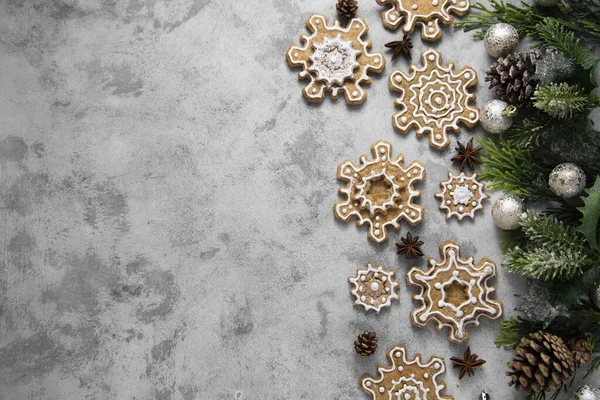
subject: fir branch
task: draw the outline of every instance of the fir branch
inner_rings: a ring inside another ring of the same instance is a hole
[[[527,241],[523,247],[515,247],[507,252],[502,264],[506,270],[542,280],[566,280],[582,273],[586,265],[586,256],[583,251],[584,236],[571,227],[566,226],[552,217],[548,217],[536,212],[528,211],[521,220],[521,225]]]
[[[583,89],[576,85],[572,86],[566,83],[552,84],[540,88],[535,91],[532,98],[534,107],[535,107],[545,112],[552,117],[561,119],[572,118],[573,114],[584,111],[590,104],[589,98],[583,93]]]
[[[580,39],[575,37],[574,32],[567,29],[561,21],[554,18],[547,18],[535,25],[533,36],[542,41],[544,47],[562,52],[567,57],[573,59],[586,70],[590,70],[594,68],[597,62],[592,51],[582,45]]]
[[[495,344],[498,348],[503,347],[507,349],[510,348],[515,348],[519,345],[521,338],[541,329],[541,324],[533,323],[521,317],[517,317],[511,316],[509,320],[501,322],[501,331],[494,341]]]
[[[525,119],[513,125],[505,134],[510,141],[510,142],[519,147],[524,148],[530,147],[533,145],[539,145],[545,134],[557,123],[555,119],[538,117],[536,118]]]
[[[600,369],[600,356],[596,356],[592,361],[590,366],[588,370],[584,376],[583,375],[583,379],[585,379],[590,375],[596,371]]]
[[[501,139],[498,146],[492,139],[484,140],[478,138],[479,143],[483,145],[484,149],[484,153],[481,158],[483,162],[483,169],[479,176],[483,180],[490,182],[488,187],[492,189],[499,189],[505,192],[511,192],[524,198],[537,199],[548,196],[550,193],[547,185],[545,173],[539,165],[533,160],[530,150]]]

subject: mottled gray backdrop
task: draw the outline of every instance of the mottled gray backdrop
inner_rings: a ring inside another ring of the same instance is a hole
[[[425,242],[426,255],[437,256],[437,246],[448,238],[462,244],[464,253],[501,262],[497,231],[490,218],[491,200],[474,221],[446,221],[433,196],[451,164],[452,150],[437,152],[411,134],[403,136],[392,130],[393,99],[386,77],[395,68],[407,69],[404,59],[390,64],[368,87],[369,97],[361,107],[348,107],[343,100],[310,106],[301,95],[303,84],[284,59],[285,50],[305,32],[304,22],[315,11],[335,16],[335,1],[301,0],[226,1],[206,0],[1,0],[0,5],[0,243],[0,399],[367,399],[356,383],[362,373],[373,373],[391,345],[406,345],[411,355],[450,357],[462,353],[466,347],[448,343],[445,333],[412,327],[408,317],[413,304],[403,275],[410,264],[395,255],[396,230],[387,244],[375,245],[367,240],[366,230],[335,221],[331,207],[337,199],[336,165],[347,158],[357,161],[380,138],[388,141],[410,161],[418,158],[428,168],[419,203],[426,207],[426,220],[414,230]],[[488,361],[475,378],[458,381],[456,370],[444,375],[454,399],[475,399],[479,390],[486,389],[497,399],[524,398],[506,385],[505,364],[511,353],[493,346],[500,322],[485,320],[480,328],[471,328],[471,348]],[[370,260],[399,270],[401,301],[378,316],[353,306],[347,278]],[[435,47],[442,50],[446,60],[475,67],[480,75],[478,106],[491,97],[483,82],[483,72],[491,60],[481,43],[448,27]],[[401,34],[383,29],[375,0],[360,1],[360,13],[370,25],[375,51]],[[497,293],[509,314],[525,282],[500,270]],[[370,358],[359,358],[351,347],[356,335],[367,328],[380,335],[380,350]],[[479,128],[459,134],[461,141],[484,132]],[[415,35],[415,55],[428,47]]]

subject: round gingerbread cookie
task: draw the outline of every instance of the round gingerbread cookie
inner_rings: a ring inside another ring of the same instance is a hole
[[[375,310],[378,314],[383,307],[390,307],[392,300],[399,300],[399,295],[395,292],[398,288],[399,284],[395,279],[395,271],[388,271],[382,264],[375,269],[369,261],[366,270],[358,270],[356,276],[349,278],[350,283],[354,285],[350,292],[356,297],[354,304],[363,306],[367,310]]]
[[[440,183],[441,191],[434,194],[440,199],[439,208],[446,212],[446,219],[456,217],[459,221],[466,217],[474,218],[476,211],[483,209],[482,201],[491,198],[489,194],[484,193],[484,184],[476,180],[478,174],[467,175],[463,172],[457,175],[448,170],[448,180]]]

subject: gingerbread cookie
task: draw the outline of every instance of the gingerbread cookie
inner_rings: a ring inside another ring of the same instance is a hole
[[[387,307],[391,305],[391,299],[399,300],[399,296],[395,291],[399,285],[394,279],[395,271],[387,271],[382,264],[375,269],[369,261],[367,270],[357,270],[357,276],[348,278],[355,287],[350,291],[356,298],[354,304],[363,306],[367,311],[372,309],[379,313],[383,307]]]
[[[452,24],[454,18],[451,14],[462,16],[466,14],[470,8],[469,0],[377,0],[377,3],[382,6],[387,5],[391,7],[382,13],[382,20],[385,27],[394,30],[402,24],[402,31],[406,34],[411,34],[418,24],[421,26],[421,38],[426,41],[435,41],[441,38],[442,32],[439,24],[448,25]]]
[[[437,380],[439,376],[445,373],[445,364],[443,358],[431,357],[427,363],[422,363],[418,353],[412,361],[407,359],[406,348],[402,346],[395,346],[386,354],[390,364],[388,367],[378,366],[379,378],[375,379],[366,374],[360,378],[358,386],[370,395],[373,400],[404,400],[408,399],[419,400],[453,400],[453,396],[442,395],[441,391],[446,387],[445,382]]]
[[[491,197],[483,192],[484,184],[476,181],[477,173],[473,173],[470,177],[461,172],[458,176],[449,171],[448,174],[449,179],[440,183],[442,191],[434,194],[440,199],[439,208],[446,211],[446,220],[453,216],[461,220],[465,217],[474,218],[475,211],[483,209],[482,201]]]
[[[497,275],[496,266],[492,261],[484,258],[476,266],[472,256],[462,260],[459,255],[460,249],[459,245],[451,241],[447,241],[440,246],[440,253],[443,258],[439,263],[429,257],[428,261],[429,269],[424,271],[414,267],[407,272],[407,284],[420,288],[420,294],[413,295],[413,299],[421,303],[420,307],[411,312],[411,317],[413,324],[419,327],[425,327],[429,320],[434,320],[437,324],[436,328],[439,332],[444,326],[449,328],[448,339],[455,343],[461,343],[469,339],[469,334],[465,326],[470,324],[479,325],[479,317],[485,316],[493,320],[499,318],[502,313],[502,302],[490,299],[491,294],[495,291],[494,287],[489,285],[489,280]]]
[[[311,102],[322,102],[326,91],[331,92],[331,96],[337,100],[339,90],[343,90],[347,102],[351,104],[360,104],[366,99],[367,93],[360,85],[371,82],[368,71],[381,72],[385,64],[383,53],[369,53],[368,49],[371,45],[371,41],[360,38],[369,30],[366,22],[361,18],[355,18],[350,21],[346,28],[342,28],[336,20],[333,25],[327,25],[327,17],[317,14],[310,17],[306,24],[312,35],[301,35],[302,46],[291,45],[286,54],[288,63],[292,67],[302,67],[303,71],[299,73],[299,79],[306,79],[310,81],[303,90],[304,97]]]
[[[346,196],[346,200],[334,204],[334,216],[347,223],[354,215],[357,219],[357,227],[367,222],[369,226],[368,238],[376,242],[382,242],[388,238],[388,226],[400,229],[399,221],[405,219],[412,227],[421,222],[424,214],[423,207],[412,203],[421,193],[413,188],[414,184],[421,181],[425,178],[425,167],[417,160],[405,167],[403,163],[403,158],[401,154],[394,160],[391,155],[391,144],[381,140],[370,147],[374,158],[367,161],[367,156],[361,155],[360,160],[363,166],[357,167],[350,160],[346,160],[338,166],[337,178],[347,182],[347,187],[338,189],[340,194]]]
[[[415,127],[417,136],[429,135],[429,145],[439,150],[446,148],[450,143],[448,132],[459,132],[458,122],[473,128],[479,120],[479,109],[469,104],[477,96],[468,92],[469,88],[474,87],[477,83],[477,75],[475,70],[467,66],[463,67],[458,73],[454,72],[454,64],[450,63],[445,67],[440,64],[442,53],[434,49],[429,49],[421,54],[422,67],[410,66],[410,76],[396,70],[389,76],[389,86],[391,90],[401,93],[394,103],[403,109],[393,116],[393,124],[398,131],[406,133]]]

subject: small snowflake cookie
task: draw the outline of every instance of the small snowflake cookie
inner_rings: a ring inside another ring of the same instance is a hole
[[[388,239],[388,226],[400,229],[399,221],[405,219],[412,227],[421,222],[424,214],[424,208],[412,202],[420,195],[420,191],[414,189],[413,185],[425,179],[425,167],[417,160],[405,167],[402,153],[394,160],[391,155],[392,146],[388,142],[380,141],[370,147],[374,158],[369,161],[364,154],[360,158],[362,165],[358,168],[349,159],[338,165],[337,178],[348,183],[346,187],[338,189],[340,194],[346,196],[346,200],[334,204],[334,215],[342,221],[347,222],[356,215],[358,226],[368,222],[369,226],[368,238],[376,242],[381,242]]]
[[[393,125],[400,133],[406,133],[412,129],[416,129],[417,136],[429,135],[429,145],[441,151],[450,144],[449,131],[459,132],[458,122],[472,128],[479,122],[479,109],[469,104],[477,96],[468,92],[469,88],[476,86],[477,82],[477,75],[475,70],[467,66],[463,67],[458,73],[454,71],[454,64],[450,63],[445,67],[440,64],[442,53],[434,49],[429,49],[421,54],[422,67],[410,66],[410,77],[398,70],[392,73],[389,78],[389,86],[391,90],[401,94],[394,102],[403,109],[393,116]]]
[[[304,97],[311,102],[322,102],[325,96],[325,91],[330,91],[333,98],[337,99],[339,90],[343,90],[347,102],[351,104],[360,104],[366,99],[367,93],[360,85],[371,82],[368,71],[381,72],[385,64],[385,59],[382,52],[369,53],[368,49],[371,45],[371,41],[360,38],[369,30],[366,22],[361,18],[355,18],[351,20],[346,28],[342,28],[336,20],[333,25],[328,26],[326,17],[322,15],[312,15],[306,24],[312,35],[301,35],[302,46],[291,45],[286,54],[288,62],[291,67],[302,67],[303,71],[299,73],[299,79],[306,79],[311,80],[303,90]]]
[[[502,313],[502,305],[500,301],[490,299],[491,294],[496,290],[488,281],[497,275],[496,265],[491,261],[484,258],[476,266],[472,256],[462,260],[459,255],[460,249],[459,245],[451,241],[447,241],[440,246],[440,253],[443,258],[439,263],[429,257],[428,262],[430,269],[423,271],[415,267],[407,272],[407,284],[420,288],[420,294],[413,295],[413,299],[420,303],[420,307],[411,312],[411,317],[413,324],[419,327],[425,327],[430,319],[437,323],[436,329],[440,331],[444,326],[449,328],[448,339],[455,343],[461,343],[469,339],[469,334],[465,326],[470,324],[479,325],[479,317],[485,316],[493,320],[499,318]]]
[[[451,25],[454,19],[452,15],[463,16],[469,11],[470,7],[469,0],[377,0],[377,3],[382,6],[391,6],[386,11],[382,12],[382,20],[385,27],[393,30],[398,29],[402,24],[402,31],[406,34],[411,34],[415,29],[417,25],[421,25],[421,38],[426,41],[435,41],[441,38],[442,32],[439,24]]]
[[[439,208],[446,211],[446,218],[448,219],[453,216],[461,220],[465,217],[474,218],[475,211],[483,209],[482,201],[491,197],[490,195],[484,194],[483,190],[485,186],[476,180],[477,173],[473,173],[470,177],[461,172],[458,176],[449,171],[448,174],[449,179],[440,183],[442,191],[434,194],[440,199]]]
[[[374,378],[368,375],[364,375],[360,378],[358,386],[370,395],[373,400],[454,400],[452,396],[444,395],[440,393],[446,387],[445,382],[437,380],[445,371],[445,364],[443,359],[438,357],[431,357],[427,363],[422,362],[418,353],[413,360],[408,360],[406,348],[402,346],[395,346],[386,354],[390,364],[388,367],[378,366],[379,378]]]
[[[391,306],[391,300],[399,300],[399,296],[395,291],[399,285],[394,279],[395,271],[387,271],[382,264],[374,269],[370,261],[366,270],[357,270],[357,276],[348,278],[355,287],[350,291],[356,298],[354,304],[363,306],[367,311],[372,309],[379,313],[383,307]]]

